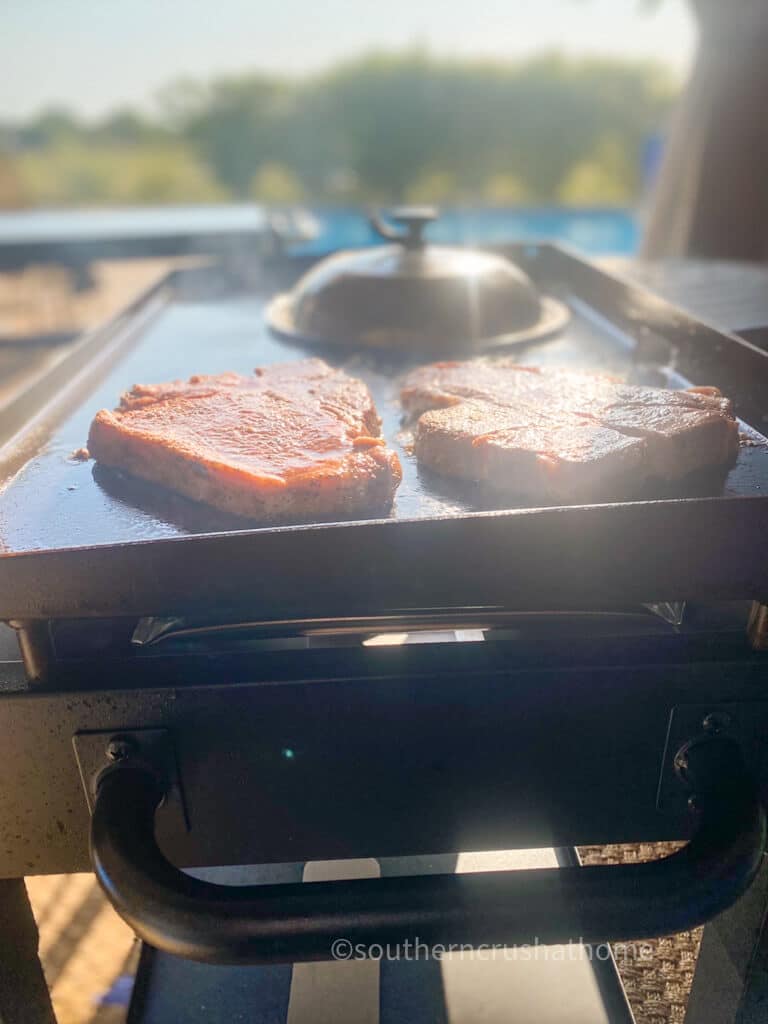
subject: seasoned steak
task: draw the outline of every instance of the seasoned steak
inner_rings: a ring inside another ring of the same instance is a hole
[[[603,493],[606,481],[629,483],[641,469],[648,448],[642,438],[624,436],[612,430],[574,416],[536,417],[533,409],[530,416],[487,402],[471,400],[453,406],[424,413],[418,423],[415,449],[419,462],[440,473],[483,483],[495,489],[514,491],[522,496],[569,500],[584,499]]]
[[[621,494],[650,476],[675,480],[698,468],[728,462],[738,449],[738,429],[730,404],[715,388],[676,391],[628,385],[608,376],[516,365],[509,359],[438,363],[415,370],[404,381],[400,397],[407,413],[417,420],[414,451],[420,463],[444,474],[483,482],[496,489],[512,491],[529,497],[567,500]]]
[[[136,386],[123,397],[116,411],[100,410],[92,423],[87,448],[97,461],[160,484],[182,494],[238,515],[268,521],[355,517],[389,509],[402,476],[399,461],[380,436],[380,420],[366,385],[316,358],[257,369],[253,377],[228,374],[192,377],[188,382]]]

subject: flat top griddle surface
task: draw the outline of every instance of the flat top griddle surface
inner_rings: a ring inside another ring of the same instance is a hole
[[[276,288],[233,288],[231,280],[199,273],[180,272],[89,341],[81,365],[73,365],[57,406],[48,406],[0,455],[5,482],[0,495],[0,619],[34,619],[161,614],[247,613],[250,620],[363,617],[435,609],[569,609],[687,598],[763,598],[768,586],[768,565],[763,526],[768,516],[768,444],[748,427],[735,465],[669,484],[653,483],[614,502],[532,509],[509,498],[418,470],[402,423],[398,394],[402,375],[435,356],[306,348],[271,336],[264,325],[264,309]],[[153,485],[71,456],[86,443],[90,422],[100,407],[115,408],[121,393],[132,386],[230,370],[248,375],[256,366],[317,355],[367,381],[383,421],[383,434],[402,459],[404,478],[389,518],[353,522],[280,525],[237,519]],[[763,353],[682,314],[665,303],[554,248],[532,247],[540,288],[569,304],[573,319],[562,335],[512,350],[520,363],[611,371],[635,382],[659,386],[718,385],[749,413],[764,411],[768,366]],[[303,267],[289,260],[278,268],[282,286]]]
[[[10,482],[0,497],[0,539],[6,553],[155,539],[184,535],[270,526],[231,517],[160,488],[88,462],[77,462],[71,455],[86,442],[90,422],[98,408],[114,408],[121,393],[135,383],[151,383],[228,370],[249,374],[256,366],[318,354],[368,383],[383,421],[382,433],[400,457],[404,473],[392,517],[401,518],[460,515],[479,510],[517,508],[520,503],[420,471],[408,447],[408,433],[402,426],[398,392],[400,376],[423,359],[303,348],[274,338],[264,326],[264,309],[269,296],[232,295],[211,301],[171,301],[145,329],[139,341],[96,388],[83,396],[78,410],[55,429],[42,448]],[[586,313],[576,311],[571,324],[561,336],[517,351],[517,357],[522,363],[594,368],[628,375],[632,379],[658,384],[666,382],[658,371],[633,365],[630,339],[593,322]],[[637,497],[651,498],[760,493],[760,477],[766,454],[759,444],[742,447],[738,460],[725,479],[717,471],[671,485],[658,483]]]

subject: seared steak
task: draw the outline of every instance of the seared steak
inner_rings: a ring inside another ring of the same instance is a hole
[[[702,467],[726,463],[738,449],[738,428],[729,402],[714,388],[678,391],[628,385],[608,376],[520,366],[508,359],[478,361],[437,363],[414,370],[404,381],[400,397],[407,414],[418,418],[415,436],[415,453],[420,463],[444,474],[473,480],[526,496],[566,500],[619,495],[650,476],[674,480]]]
[[[273,521],[337,517],[346,519],[389,509],[402,475],[398,459],[380,436],[380,421],[366,385],[316,358],[257,369],[253,378],[230,374],[191,377],[188,382],[134,386],[115,411],[101,410],[92,423],[88,444],[90,454],[99,462],[158,483],[187,496],[241,516]]]

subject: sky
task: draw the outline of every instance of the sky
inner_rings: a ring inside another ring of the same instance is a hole
[[[118,106],[152,107],[153,98],[164,84],[184,76],[203,77],[257,70],[282,71],[299,74],[319,70],[340,59],[375,49],[400,49],[417,44],[438,55],[477,56],[518,59],[553,48],[575,55],[593,54],[663,60],[683,76],[689,67],[695,42],[694,25],[685,0],[661,0],[649,13],[643,0],[245,0],[0,0],[0,118],[24,118],[48,105],[65,106],[85,117],[96,117]]]

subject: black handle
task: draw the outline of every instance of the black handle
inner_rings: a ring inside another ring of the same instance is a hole
[[[408,249],[419,249],[425,244],[423,234],[428,224],[437,219],[438,213],[435,207],[427,206],[404,207],[394,208],[383,216],[373,214],[369,217],[371,225],[380,236],[388,240],[398,242]],[[388,225],[387,220],[403,226],[404,232],[395,231]]]
[[[99,783],[92,819],[91,854],[94,870],[112,905],[144,941],[169,953],[215,964],[249,964],[332,959],[333,940],[342,939],[365,946],[419,941],[426,944],[548,944],[579,940],[589,943],[642,938],[688,930],[726,909],[747,889],[758,870],[766,843],[766,818],[732,741],[716,737],[685,749],[685,778],[695,785],[696,830],[690,844],[666,859],[633,865],[586,867],[236,887],[221,886],[192,878],[170,864],[159,849],[154,836],[154,816],[165,789],[155,771],[135,755],[105,771]]]

